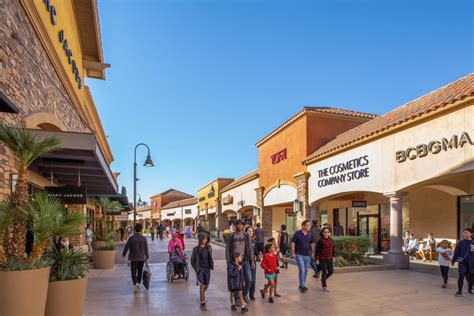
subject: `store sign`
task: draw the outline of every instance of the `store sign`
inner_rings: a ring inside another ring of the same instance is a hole
[[[45,189],[48,193],[48,196],[56,198],[60,200],[65,204],[86,204],[87,196],[86,187],[45,187]]]
[[[294,208],[285,208],[285,214],[289,215],[290,216],[295,216],[296,214],[293,209]]]
[[[58,37],[59,41],[62,45],[62,48],[64,51],[69,64],[71,65],[71,70],[74,75],[76,81],[79,89],[82,89],[82,79],[80,75],[79,70],[74,59],[72,59],[73,53],[71,49],[69,49],[68,40],[69,39],[65,38],[64,31],[62,28],[58,33]],[[57,24],[56,18],[57,12],[55,6],[50,4],[51,0],[43,0],[47,11],[49,12],[51,24],[55,27]]]
[[[361,201],[353,200],[352,203],[352,207],[355,208],[366,208],[367,206],[367,201]]]
[[[126,215],[118,215],[114,216],[114,219],[117,221],[126,221],[128,220],[128,216]]]
[[[185,208],[184,213],[189,215],[190,213],[191,215],[192,211],[191,209],[186,209]]]
[[[199,202],[201,202],[205,200],[206,198],[207,197],[203,196],[199,198]]]
[[[287,150],[286,148],[273,155],[271,157],[272,164],[276,164],[281,162],[282,161],[287,159]]]
[[[368,155],[364,155],[355,159],[350,160],[342,163],[336,164],[326,168],[321,169],[317,171],[318,177],[319,179],[317,183],[318,187],[324,187],[336,184],[342,183],[349,182],[369,177],[369,160]]]
[[[442,151],[446,151],[454,149],[461,148],[467,144],[474,145],[472,140],[467,132],[464,132],[459,135],[453,134],[450,139],[444,138],[437,140],[431,141],[426,144],[422,144],[402,150],[396,152],[396,160],[398,163],[402,163],[408,160],[414,160],[418,158],[422,158],[427,156],[430,154],[436,155]]]
[[[171,213],[167,213],[167,216],[171,217],[169,216],[173,216],[177,213],[175,212],[169,212]]]
[[[226,205],[233,204],[233,196],[229,195],[227,195],[223,197],[222,200],[223,205]]]

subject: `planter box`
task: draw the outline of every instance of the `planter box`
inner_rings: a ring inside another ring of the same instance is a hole
[[[84,307],[87,283],[87,277],[79,279],[64,281],[58,281],[49,283],[45,316],[61,316],[65,315],[72,316],[82,316],[84,313]]]
[[[92,244],[93,250],[97,249],[95,248],[106,246],[106,242],[104,241],[93,241]]]
[[[20,271],[0,271],[0,315],[11,316],[42,316],[44,315],[48,289],[50,267],[46,268]]]
[[[116,255],[116,250],[94,250],[93,254],[94,268],[97,269],[110,269],[114,267]]]

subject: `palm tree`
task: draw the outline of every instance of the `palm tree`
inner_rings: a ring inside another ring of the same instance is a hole
[[[95,205],[101,209],[101,218],[99,224],[99,238],[100,240],[104,240],[108,239],[108,236],[106,236],[106,224],[109,212],[116,209],[120,209],[121,207],[120,203],[117,201],[113,201],[107,198],[100,197],[95,199],[94,200]]]
[[[0,123],[0,141],[14,153],[18,162],[18,179],[15,187],[15,191],[11,197],[12,208],[21,208],[25,207],[28,199],[27,171],[32,162],[39,157],[60,147],[61,141],[58,137],[48,137],[43,139],[39,139],[25,128],[12,126],[5,123]],[[13,259],[18,262],[24,262],[26,238],[26,218],[25,214],[21,212],[17,212],[12,221],[4,231],[3,246],[5,253],[6,259]]]

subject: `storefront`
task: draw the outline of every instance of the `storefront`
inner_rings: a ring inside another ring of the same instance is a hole
[[[221,194],[220,190],[221,190],[231,183],[235,179],[227,178],[217,178],[199,189],[198,190],[198,217],[197,215],[198,224],[203,226],[207,230],[217,235],[219,234],[219,216],[222,212],[221,207]]]
[[[258,214],[257,220],[261,222],[266,236],[276,236],[282,224],[286,224],[290,232],[294,231],[304,219],[310,217],[310,207],[308,199],[308,174],[302,162],[307,156],[330,139],[341,133],[370,120],[377,116],[371,114],[324,107],[305,107],[298,113],[261,140],[256,144],[259,154],[259,186],[256,199]]]
[[[463,227],[473,227],[474,161],[474,89],[472,85],[473,75],[469,75],[413,101],[354,129],[343,133],[317,150],[305,160],[309,174],[309,200],[318,215],[326,213],[329,225],[342,227],[345,235],[367,235],[371,241],[371,252],[384,252],[388,250],[392,258],[400,258],[402,230],[410,230],[419,239],[425,238],[430,231],[438,239],[459,239]]]
[[[166,220],[170,222],[174,228],[179,229],[185,230],[189,227],[194,230],[195,228],[195,219],[197,215],[197,206],[198,198],[191,198],[171,202],[161,208],[161,216],[162,220]]]
[[[91,220],[97,216],[97,209],[92,200],[93,196],[104,194],[117,195],[117,175],[111,171],[110,165],[114,159],[99,117],[89,88],[85,83],[84,78],[105,79],[105,69],[109,67],[103,60],[99,20],[96,1],[42,1],[12,0],[2,4],[2,17],[6,23],[2,25],[0,54],[2,62],[0,81],[0,121],[19,126],[24,126],[39,138],[51,135],[58,136],[61,140],[61,149],[44,156],[33,163],[28,170],[28,177],[30,193],[46,190],[53,191],[52,187],[60,187],[65,197],[82,196],[83,200],[72,203],[68,200],[65,204],[69,211],[81,212]],[[3,162],[0,166],[0,201],[12,192],[17,175],[17,166],[14,155],[5,149],[4,145],[0,143],[0,158]],[[83,243],[82,235],[76,243]]]
[[[219,225],[219,230],[222,231],[229,228],[232,223],[239,218],[243,220],[248,225],[254,225],[257,206],[256,199],[256,191],[259,187],[258,174],[258,170],[255,170],[235,180],[221,190],[221,208],[222,212],[220,216]]]
[[[162,220],[161,215],[161,209],[166,205],[174,201],[193,198],[193,195],[188,194],[184,192],[172,188],[165,191],[150,197],[151,201],[151,215],[153,223],[156,225]]]

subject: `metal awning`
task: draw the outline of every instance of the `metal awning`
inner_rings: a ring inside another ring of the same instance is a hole
[[[15,114],[19,113],[19,110],[17,106],[1,91],[0,92],[0,112],[15,113]]]
[[[29,169],[52,181],[55,185],[64,186],[76,186],[86,187],[88,196],[104,194],[116,195],[118,191],[118,187],[110,168],[106,161],[94,134],[90,133],[58,132],[37,130],[31,129],[30,132],[40,138],[55,136],[61,138],[61,149],[47,154],[35,160],[32,164]]]

